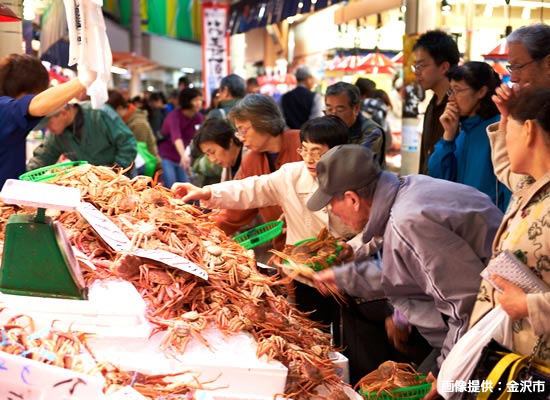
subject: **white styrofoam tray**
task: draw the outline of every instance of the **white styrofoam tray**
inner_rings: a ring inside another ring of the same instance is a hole
[[[119,280],[110,280],[105,282],[96,281],[89,288],[88,300],[78,300],[16,295],[0,293],[0,306],[5,308],[0,314],[0,323],[15,315],[25,314],[33,318],[37,329],[50,327],[53,320],[59,329],[72,329],[107,336],[145,338],[149,336],[152,327],[145,318],[146,305],[134,286],[127,281]]]

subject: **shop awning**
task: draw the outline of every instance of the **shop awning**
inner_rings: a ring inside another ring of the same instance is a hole
[[[268,0],[264,1],[252,0],[241,0],[231,5],[230,10],[230,14],[229,27],[231,34],[243,33],[255,28],[262,27],[282,21],[298,14],[304,14],[321,10],[332,5],[339,3],[344,0]]]
[[[508,57],[508,49],[507,45],[506,38],[502,38],[498,43],[496,47],[495,47],[486,54],[481,55],[487,59],[502,60],[506,60]]]
[[[134,53],[128,52],[112,52],[113,60],[113,66],[129,70],[142,72],[153,69],[157,67],[157,63],[155,61],[151,60],[146,57],[138,55]]]
[[[358,68],[368,74],[390,74],[392,75],[396,73],[395,66],[393,62],[389,58],[383,54],[379,52],[374,52],[367,55],[362,61]]]
[[[494,62],[492,65],[493,68],[501,77],[510,75],[510,74],[506,68],[501,64],[497,62]]]

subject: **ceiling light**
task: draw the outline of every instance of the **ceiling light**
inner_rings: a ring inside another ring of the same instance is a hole
[[[448,0],[442,0],[441,3],[441,8],[440,8],[443,15],[449,15],[452,9],[451,5],[448,2]]]

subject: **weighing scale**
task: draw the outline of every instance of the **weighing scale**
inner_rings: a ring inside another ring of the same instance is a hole
[[[45,215],[46,208],[68,211],[75,210],[80,203],[80,189],[36,182],[8,179],[0,192],[0,197],[5,203],[37,207],[37,215],[17,214],[10,216],[6,225],[2,264],[0,270],[0,292],[8,294],[86,300],[88,295],[78,262],[60,223]]]

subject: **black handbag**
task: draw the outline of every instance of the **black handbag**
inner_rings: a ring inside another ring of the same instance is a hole
[[[494,340],[490,341],[483,349],[478,363],[469,381],[492,381],[492,390],[471,391],[463,393],[461,399],[466,400],[478,399],[487,400],[550,400],[550,364],[534,357],[540,345],[541,339],[540,337],[531,356],[523,357],[512,352]]]

